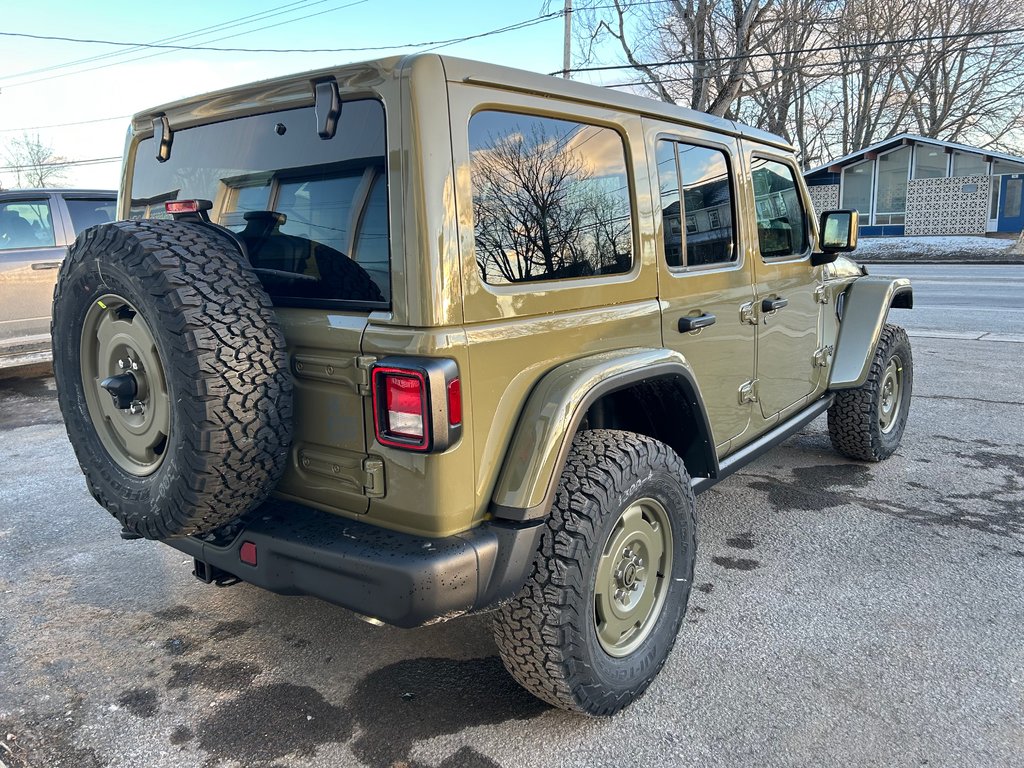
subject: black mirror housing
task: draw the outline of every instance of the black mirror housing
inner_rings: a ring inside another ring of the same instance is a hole
[[[834,257],[820,263],[831,263],[839,253],[855,251],[858,240],[859,216],[858,210],[850,210],[834,210],[824,211],[820,216],[819,239],[819,246],[822,256],[830,255]]]

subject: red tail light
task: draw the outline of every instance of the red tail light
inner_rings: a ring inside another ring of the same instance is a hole
[[[450,360],[390,357],[373,367],[371,380],[372,402],[376,440],[385,446],[415,451],[444,451],[461,436],[462,413],[461,391],[456,363]]]
[[[382,413],[385,421],[383,433],[389,436],[422,444],[426,437],[425,427],[428,420],[426,382],[422,375],[411,372],[382,369],[380,373],[385,394],[385,406]]]

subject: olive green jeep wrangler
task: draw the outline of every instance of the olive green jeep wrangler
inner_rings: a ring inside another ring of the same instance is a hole
[[[696,541],[694,497],[826,412],[834,447],[853,459],[881,461],[899,446],[910,404],[913,359],[905,331],[886,322],[889,309],[913,304],[909,281],[873,278],[840,253],[856,247],[857,213],[830,210],[816,220],[791,145],[760,130],[628,94],[456,58],[418,54],[251,84],[170,104],[134,116],[126,148],[117,222],[85,230],[60,270],[52,331],[61,410],[90,491],[120,522],[125,538],[155,538],[195,558],[195,576],[220,585],[241,580],[279,593],[314,595],[375,620],[408,628],[493,608],[497,646],[510,673],[531,692],[557,706],[591,714],[612,714],[640,696],[665,662],[681,624],[693,580]]]

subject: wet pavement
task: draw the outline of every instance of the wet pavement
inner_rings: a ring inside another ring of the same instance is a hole
[[[615,719],[591,720],[553,710],[518,689],[501,668],[485,615],[416,630],[374,627],[315,599],[279,597],[243,584],[222,590],[197,582],[184,555],[151,541],[120,541],[117,524],[89,496],[64,434],[50,377],[0,382],[0,762],[9,767],[342,766],[453,768],[465,766],[792,765],[1017,766],[1024,749],[1024,394],[1021,344],[913,336],[916,371],[915,395],[904,445],[890,461],[874,466],[843,460],[829,448],[824,418],[700,498],[697,586],[674,653],[647,695]]]

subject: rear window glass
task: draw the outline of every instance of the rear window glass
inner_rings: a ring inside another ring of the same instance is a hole
[[[112,199],[64,199],[71,218],[75,236],[90,227],[110,222],[116,218],[116,201]]]
[[[623,141],[617,132],[608,128],[558,119],[496,111],[483,111],[472,116],[469,126],[476,259],[483,280],[490,284],[512,284],[624,273],[630,271],[633,261],[633,233],[630,196]]]
[[[175,131],[169,160],[158,163],[153,138],[140,141],[131,192],[131,218],[165,218],[164,202],[177,199],[204,199],[212,201],[211,220],[236,232],[245,244],[252,266],[275,302],[302,306],[327,304],[385,306],[390,303],[390,265],[385,162],[385,118],[382,104],[374,99],[344,102],[336,135],[328,140],[319,139],[314,109],[309,107],[232,120]]]

